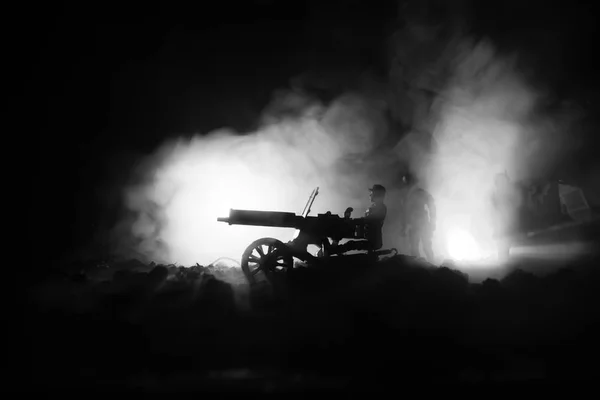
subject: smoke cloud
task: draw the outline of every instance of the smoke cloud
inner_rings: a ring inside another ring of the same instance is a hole
[[[396,91],[396,104],[411,106],[397,107],[397,114],[410,122],[410,128],[397,147],[398,155],[407,161],[423,187],[430,191],[436,200],[438,211],[437,229],[434,238],[434,250],[440,258],[455,256],[459,253],[466,258],[479,259],[491,256],[494,252],[491,198],[494,174],[506,172],[513,181],[541,178],[553,178],[567,156],[575,150],[575,128],[582,115],[563,105],[555,106],[552,115],[543,110],[552,102],[543,90],[535,85],[520,71],[518,54],[501,55],[489,39],[467,37],[454,21],[433,25],[426,22],[408,20],[406,28],[396,34],[391,80]],[[452,246],[462,247],[460,252],[453,251]]]
[[[263,128],[253,134],[241,135],[226,129],[166,143],[142,165],[143,179],[141,184],[128,188],[125,196],[128,208],[133,212],[134,219],[128,223],[139,257],[159,262],[176,262],[184,265],[209,263],[220,257],[239,259],[246,246],[259,237],[270,236],[286,241],[292,238],[294,230],[257,227],[231,226],[217,221],[217,217],[227,217],[231,208],[296,212],[301,212],[313,188],[319,186],[322,190],[313,207],[313,213],[330,211],[342,213],[346,206],[355,206],[357,210],[368,207],[367,178],[361,180],[359,173],[344,163],[344,156],[361,154],[386,133],[380,130],[369,105],[358,96],[348,94],[327,107],[296,92],[277,93],[263,117]]]
[[[141,178],[124,192],[131,219],[124,222],[127,240],[120,241],[128,252],[135,248],[138,257],[158,262],[176,262],[184,265],[209,263],[220,257],[239,259],[246,246],[259,237],[275,237],[285,242],[293,237],[293,230],[258,227],[230,226],[216,221],[217,217],[226,217],[230,208],[301,212],[312,189],[318,186],[322,189],[313,207],[313,214],[329,211],[340,214],[350,205],[360,214],[368,205],[368,187],[377,182],[388,186],[388,221],[385,228],[384,246],[407,250],[399,235],[396,215],[400,176],[407,164],[436,199],[439,214],[433,249],[441,259],[450,256],[453,239],[467,235],[473,243],[466,244],[471,255],[478,258],[490,255],[493,250],[490,199],[494,174],[506,171],[513,180],[549,174],[568,150],[563,129],[573,123],[571,114],[547,116],[538,109],[544,93],[533,87],[519,71],[516,56],[500,56],[490,41],[465,37],[453,22],[446,26],[410,23],[394,36],[388,87],[374,98],[359,91],[348,93],[326,105],[298,91],[282,91],[274,94],[272,103],[264,110],[261,127],[257,132],[242,135],[226,129],[166,143],[140,166]]]

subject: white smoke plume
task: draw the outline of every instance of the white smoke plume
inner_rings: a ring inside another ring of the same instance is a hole
[[[493,254],[493,210],[491,206],[491,197],[494,174],[507,172],[512,179],[522,178],[522,164],[518,153],[519,147],[525,144],[528,131],[527,123],[536,101],[536,93],[522,80],[514,67],[514,60],[497,57],[490,43],[483,41],[472,45],[462,42],[451,64],[453,74],[438,98],[436,106],[439,119],[433,134],[437,144],[437,152],[431,161],[426,172],[427,183],[437,201],[439,214],[437,242],[438,251],[447,250],[451,255],[454,249],[443,246],[462,246],[452,241],[455,237],[467,234],[476,239],[475,243],[470,244],[471,249],[463,249],[461,256],[480,258]]]
[[[456,29],[447,30],[410,23],[392,40],[395,44],[387,91],[376,100],[359,92],[346,94],[329,105],[324,105],[305,95],[292,91],[278,92],[264,114],[262,128],[251,134],[241,135],[226,129],[166,143],[140,167],[144,178],[126,191],[126,203],[133,217],[123,225],[132,241],[122,241],[126,250],[136,249],[139,258],[160,262],[175,262],[184,265],[209,263],[220,257],[239,259],[246,246],[259,237],[275,237],[285,242],[293,236],[293,230],[228,225],[217,221],[217,217],[227,217],[230,208],[296,212],[300,213],[312,189],[318,186],[322,189],[313,207],[313,214],[329,211],[339,214],[350,205],[360,214],[368,205],[367,188],[376,182],[388,186],[388,218],[384,233],[384,246],[407,250],[399,235],[396,217],[399,175],[404,172],[400,166],[408,164],[435,198],[438,209],[437,230],[434,239],[434,250],[440,259],[448,257],[481,258],[492,252],[490,195],[494,174],[505,171],[514,179],[544,174],[555,166],[565,149],[562,129],[569,123],[537,112],[541,95],[518,71],[515,57],[499,56],[489,41],[466,38]],[[381,104],[383,99],[395,121],[408,128],[408,132],[393,132]],[[401,137],[396,146],[378,147],[389,135]]]
[[[576,116],[564,108],[561,115],[545,115],[539,110],[544,100],[543,92],[528,82],[517,66],[517,55],[500,55],[489,40],[468,38],[456,31],[451,35],[439,27],[421,25],[413,29],[409,27],[399,39],[398,43],[418,43],[420,50],[406,53],[410,46],[403,46],[398,50],[395,81],[403,82],[405,97],[414,99],[412,130],[397,147],[402,157],[410,159],[410,164],[424,187],[430,191],[436,200],[438,218],[433,250],[441,258],[479,259],[493,256],[494,251],[491,195],[495,174],[506,172],[513,181],[546,177],[559,166],[562,158],[572,149],[568,128],[573,126]]]
[[[377,120],[377,114],[361,97],[349,95],[339,99],[327,108],[295,92],[279,93],[265,113],[263,128],[253,134],[241,135],[226,129],[167,143],[141,167],[145,172],[145,180],[140,185],[129,188],[126,193],[127,206],[135,214],[135,220],[130,225],[132,236],[138,239],[136,245],[139,257],[159,262],[175,262],[185,265],[209,263],[220,257],[239,259],[246,246],[259,237],[274,237],[284,241],[292,239],[294,230],[259,227],[231,226],[217,221],[217,217],[227,217],[231,208],[295,212],[300,214],[313,188],[319,186],[321,191],[313,207],[313,214],[328,211],[341,214],[347,206],[354,206],[358,211],[368,206],[368,185],[373,183],[344,163],[344,156],[365,152],[384,135],[385,124]]]

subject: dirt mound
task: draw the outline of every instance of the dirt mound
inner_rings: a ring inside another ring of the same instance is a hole
[[[134,262],[102,268],[105,275],[80,274],[48,280],[29,289],[26,327],[32,353],[31,387],[94,387],[116,385],[120,388],[172,388],[177,385],[191,385],[196,389],[221,387],[222,382],[246,388],[291,388],[293,381],[304,387],[335,385],[356,388],[388,383],[445,382],[546,379],[579,379],[592,376],[586,365],[599,355],[597,342],[600,283],[598,268],[571,268],[543,277],[519,270],[500,280],[489,279],[479,284],[469,282],[467,275],[451,269],[434,267],[418,259],[397,256],[376,264],[333,263],[320,269],[295,269],[276,285],[251,288],[240,279],[239,270],[210,267],[144,266]],[[247,371],[236,375],[226,371]]]

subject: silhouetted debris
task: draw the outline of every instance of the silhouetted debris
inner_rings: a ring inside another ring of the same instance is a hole
[[[520,269],[516,269],[503,279],[502,282],[503,287],[518,290],[530,290],[539,282],[539,278],[532,274],[533,273],[526,272]]]
[[[59,386],[98,386],[101,379],[152,388],[147,379],[153,379],[157,389],[177,385],[222,388],[224,382],[258,390],[268,387],[293,387],[290,378],[296,375],[302,387],[315,375],[323,382],[359,388],[389,382],[476,382],[539,379],[554,380],[590,376],[590,372],[578,363],[578,358],[593,362],[598,353],[597,336],[599,279],[595,261],[586,268],[565,269],[540,277],[516,268],[502,280],[487,279],[480,283],[469,283],[468,276],[446,264],[439,268],[417,258],[398,255],[377,263],[365,264],[363,259],[340,258],[318,269],[298,268],[278,277],[272,284],[247,285],[240,270],[222,265],[184,267],[128,262],[78,274],[54,276],[29,291],[31,311],[27,329],[41,333],[32,345],[36,374],[31,379]],[[258,373],[267,370],[289,371],[280,376]],[[225,372],[237,369],[250,372],[238,375]]]
[[[199,290],[199,294],[196,300],[199,305],[201,305],[201,311],[203,311],[203,315],[211,314],[216,317],[228,316],[235,311],[235,302],[233,290],[231,285],[217,279],[213,276],[208,275],[200,284]]]

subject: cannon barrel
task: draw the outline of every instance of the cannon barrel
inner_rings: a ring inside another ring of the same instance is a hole
[[[216,220],[220,222],[225,222],[231,225],[238,225],[261,226],[269,227],[292,228],[299,228],[302,224],[303,218],[293,213],[287,212],[262,211],[250,210],[245,210],[231,209],[228,217],[221,217]]]
[[[338,239],[347,238],[364,238],[364,218],[350,220],[342,219],[337,215],[328,213],[304,217],[288,212],[246,210],[230,209],[229,217],[219,217],[216,221],[228,223],[230,225],[238,225],[272,227],[298,229],[315,236],[324,237],[330,237]]]

